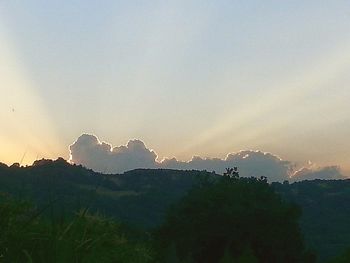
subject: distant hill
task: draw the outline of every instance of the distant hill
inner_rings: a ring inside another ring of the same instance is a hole
[[[41,160],[28,167],[21,167],[14,165],[10,167],[0,163],[0,192],[7,192],[19,198],[28,200],[43,210],[45,214],[60,219],[71,216],[73,211],[86,208],[93,212],[97,211],[108,216],[116,217],[125,222],[142,227],[151,228],[160,224],[165,214],[167,207],[176,202],[195,184],[200,183],[202,177],[215,177],[219,175],[203,171],[187,171],[159,169],[139,169],[130,171],[123,174],[105,175],[87,169],[81,166],[68,164],[64,159],[52,160]],[[321,259],[326,259],[339,253],[350,245],[350,180],[314,180],[294,183],[273,183],[272,185],[285,200],[294,202],[301,206],[303,213],[300,223],[308,245],[315,250]]]
[[[284,184],[272,183],[275,188],[285,199],[298,204],[302,209],[301,227],[305,236],[306,241],[310,247],[316,251],[322,260],[334,256],[341,251],[350,246],[350,180],[318,180],[304,181],[291,184]]]
[[[163,170],[152,170],[142,169],[130,171],[123,174],[104,175],[85,168],[79,165],[71,165],[61,158],[55,161],[47,160],[36,161],[33,166],[24,167],[0,165],[0,192],[7,192],[19,198],[28,200],[40,207],[45,207],[52,203],[51,208],[47,209],[47,213],[54,213],[56,217],[66,216],[77,210],[88,208],[92,211],[97,211],[105,215],[116,217],[129,223],[146,227],[154,227],[160,223],[168,206],[175,202],[189,190],[200,174],[209,176],[213,173],[195,171]]]

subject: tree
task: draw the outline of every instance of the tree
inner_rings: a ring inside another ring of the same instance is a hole
[[[189,258],[194,262],[208,263],[223,262],[286,262],[313,262],[313,258],[306,252],[298,224],[298,219],[301,213],[297,206],[284,202],[273,190],[267,182],[266,178],[239,178],[237,169],[228,170],[226,175],[210,184],[203,184],[193,189],[176,205],[169,210],[165,223],[156,231],[156,243],[160,258],[165,258],[170,247],[176,251],[176,257],[181,261]]]
[[[329,263],[346,263],[350,262],[350,248],[349,248],[342,253],[329,261]]]

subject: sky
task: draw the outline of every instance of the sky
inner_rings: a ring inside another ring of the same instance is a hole
[[[194,156],[226,158],[227,154],[247,150],[269,152],[281,158],[301,165],[312,162],[320,166],[339,166],[345,173],[350,171],[350,29],[350,1],[219,1],[85,1],[3,0],[0,5],[0,161],[9,164],[15,162],[29,164],[39,158],[70,157],[69,147],[84,133],[92,134],[115,146],[126,145],[130,139],[139,139],[156,152],[158,160],[175,157],[182,161],[189,161]]]

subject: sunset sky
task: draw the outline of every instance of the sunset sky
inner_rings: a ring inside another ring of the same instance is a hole
[[[272,153],[284,159],[300,163],[312,162],[321,165],[339,165],[344,171],[350,171],[350,1],[189,1],[85,1],[3,0],[0,5],[0,161],[8,164],[22,160],[25,165],[38,158],[69,158],[69,146],[83,133],[95,134],[102,140],[117,146],[126,144],[129,139],[139,139],[156,152],[159,159],[176,156],[180,160],[189,160],[193,155],[224,158],[227,153],[243,150],[259,150]]]

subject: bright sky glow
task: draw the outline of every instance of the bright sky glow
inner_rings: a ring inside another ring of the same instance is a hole
[[[31,163],[37,156],[52,158],[59,156],[68,157],[68,146],[83,132],[96,134],[103,140],[120,145],[133,138],[141,139],[157,152],[160,158],[174,156],[185,161],[195,155],[223,158],[227,153],[247,149],[260,150],[274,153],[285,159],[301,162],[311,161],[323,165],[338,165],[350,171],[350,1],[127,1],[52,1],[36,0],[20,1],[0,1],[0,119],[2,124],[0,135],[0,161],[10,163],[20,160],[25,152],[24,163]]]

